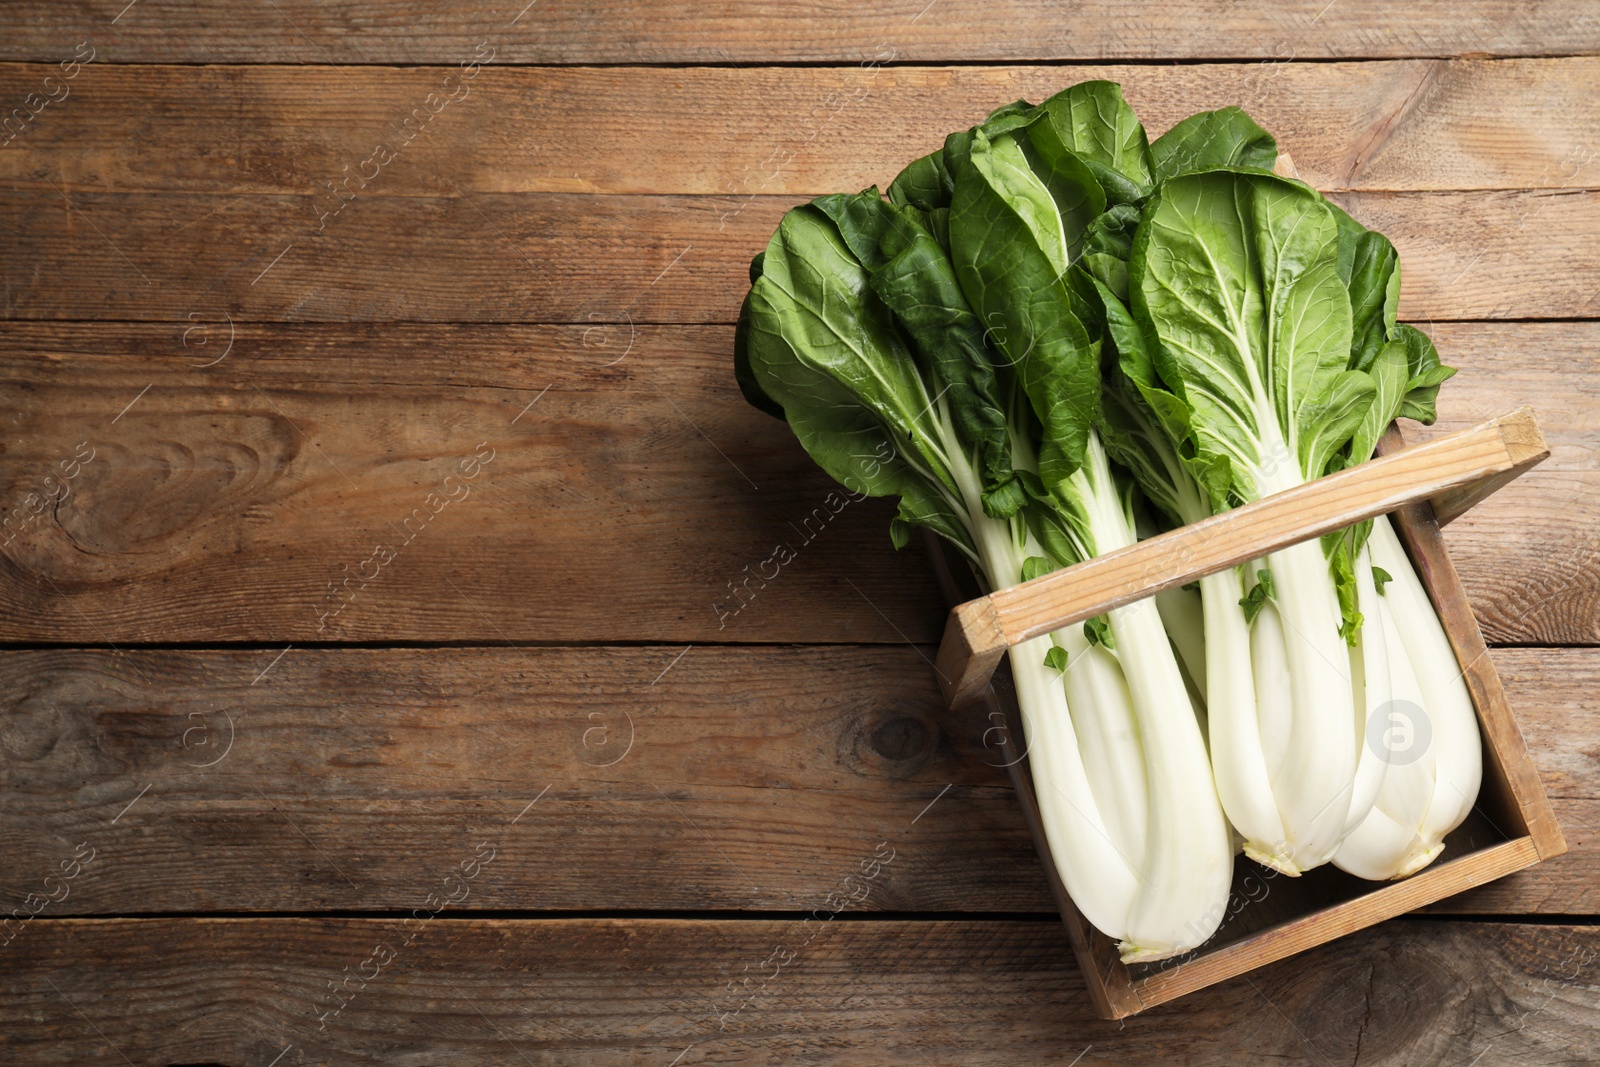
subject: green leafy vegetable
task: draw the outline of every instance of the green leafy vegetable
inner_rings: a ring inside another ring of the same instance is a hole
[[[967,556],[988,588],[999,589],[1128,545],[1149,528],[1192,523],[1366,460],[1396,417],[1432,422],[1439,385],[1451,375],[1425,334],[1397,320],[1401,273],[1395,247],[1303,183],[1276,175],[1277,143],[1237,107],[1195,114],[1152,142],[1114,82],[1076,84],[1037,105],[1015,100],[906,167],[886,190],[825,196],[790,212],[751,267],[751,287],[735,329],[734,376],[748,402],[785,420],[818,465],[855,492],[900,498],[890,537],[902,547],[916,524],[933,528]],[[1120,942],[1124,960],[1160,959],[1205,941],[1225,913],[1230,871],[1224,809],[1252,858],[1292,875],[1329,860],[1366,877],[1399,877],[1430,862],[1477,795],[1476,722],[1437,617],[1385,518],[1253,561],[1164,594],[1155,613],[1134,605],[1016,646],[1010,656],[1044,823],[1062,879],[1083,915]],[[1438,758],[1399,770],[1363,740],[1366,721],[1403,698],[1448,727]]]

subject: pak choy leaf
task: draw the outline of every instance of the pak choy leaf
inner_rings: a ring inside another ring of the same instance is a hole
[[[1247,168],[1270,170],[1275,166],[1278,154],[1275,140],[1238,107],[1198,113],[1181,121],[1149,145],[1154,179],[1161,181],[1186,173],[1223,168]]]
[[[1038,117],[1037,109],[1025,100],[1020,99],[997,108],[991,112],[979,128],[990,138],[1017,131],[1032,124]]]
[[[790,427],[816,463],[852,492],[902,498],[890,535],[898,547],[905,545],[914,525],[927,525],[971,554],[973,550],[962,494],[951,466],[962,459],[951,455],[952,440],[933,415],[932,396],[884,307],[871,290],[868,275],[825,214],[806,205],[788,212],[770,241],[747,301],[748,319],[744,334],[744,359],[761,393],[781,407]]]
[[[1123,98],[1119,84],[1107,81],[1088,81],[1073,86],[1049,98],[1035,109],[1036,117],[1028,126],[1028,139],[1036,155],[1052,165],[1066,155],[1082,163],[1101,188],[1108,205],[1133,205],[1148,195],[1154,180],[1148,141],[1137,116]]]
[[[1127,277],[1127,265],[1131,256],[1133,238],[1140,220],[1139,208],[1128,204],[1119,204],[1111,207],[1091,221],[1086,232],[1080,264],[1085,272],[1096,281],[1104,285],[1124,303],[1128,300]]]
[[[1384,345],[1366,370],[1375,387],[1375,398],[1352,438],[1348,450],[1349,463],[1363,462],[1373,455],[1378,443],[1394,419],[1404,416],[1429,425],[1435,420],[1435,402],[1439,385],[1455,373],[1455,369],[1442,365],[1430,339],[1420,331],[1406,324],[1396,326],[1395,338]]]
[[[1376,390],[1368,375],[1347,369],[1351,347],[1350,298],[1337,270],[1337,224],[1329,206],[1310,188],[1263,172],[1218,170],[1167,179],[1146,207],[1130,266],[1130,291],[1135,317],[1151,326],[1160,378],[1189,406],[1192,439],[1202,466],[1226,459],[1233,496],[1247,502],[1319,476],[1357,429]]]
[[[1331,205],[1339,225],[1340,271],[1351,295],[1353,329],[1350,369],[1366,372],[1375,384],[1375,398],[1348,446],[1346,463],[1358,463],[1370,458],[1389,424],[1402,415],[1430,425],[1434,420],[1438,386],[1455,373],[1453,368],[1443,366],[1429,338],[1415,327],[1395,322],[1402,278],[1397,253],[1385,236],[1367,229],[1336,206]]]
[[[1376,393],[1344,453],[1330,461],[1330,468],[1362,462],[1371,457],[1389,425],[1402,414],[1413,415],[1425,423],[1433,421],[1433,406],[1439,384],[1453,373],[1453,369],[1442,367],[1430,341],[1421,332],[1395,322],[1402,278],[1397,253],[1386,237],[1363,226],[1336,205],[1330,205],[1339,228],[1339,273],[1349,289],[1352,311],[1352,342],[1350,368],[1368,374]],[[1353,640],[1362,618],[1355,609],[1354,562],[1371,532],[1373,523],[1369,520],[1340,533],[1325,536],[1324,546],[1331,556],[1340,593],[1346,640]]]
[[[884,201],[874,187],[857,194],[824,196],[812,203],[832,220],[849,248],[868,271],[872,290],[892,313],[910,342],[934,396],[935,415],[948,410],[960,437],[974,452],[974,464],[982,474],[984,512],[997,519],[1011,516],[1024,504],[1026,496],[1012,471],[1010,431],[993,365],[985,348],[983,328],[962,294],[947,252],[917,220],[913,210]]]
[[[1247,622],[1253,622],[1267,601],[1275,596],[1271,572],[1267,569],[1262,569],[1257,572],[1257,581],[1239,601],[1239,605],[1243,608]]]
[[[1372,574],[1376,590],[1380,595],[1385,595],[1385,587],[1387,583],[1393,580],[1392,574],[1380,567],[1374,565],[1372,568]]]
[[[734,365],[736,381],[746,401],[759,410],[780,419],[784,417],[783,408],[763,391],[750,365],[749,346],[750,312],[750,297],[748,292],[741,306],[737,322],[734,343]],[[750,268],[750,280],[753,285],[760,276],[765,254],[764,250],[753,258]]]
[[[1109,453],[1132,474],[1147,499],[1175,526],[1199,521],[1225,505],[1229,485],[1227,461],[1197,462],[1187,444],[1190,411],[1184,401],[1166,388],[1157,375],[1149,336],[1123,303],[1104,285],[1098,286],[1106,315],[1108,354],[1102,357],[1102,398],[1098,428]]]
[[[1075,298],[1065,279],[1080,232],[1069,233],[1048,189],[1031,168],[1022,150],[1009,134],[991,141],[980,131],[972,133],[965,156],[958,156],[950,221],[950,250],[958,282],[1009,372],[1030,401],[1042,427],[1038,469],[1046,490],[1055,491],[1082,464],[1099,399],[1098,344],[1072,309]]]
[[[1086,620],[1083,624],[1083,631],[1086,639],[1090,645],[1099,644],[1110,650],[1114,650],[1116,646],[1110,625],[1106,616],[1102,615]]]
[[[1398,255],[1390,242],[1381,234],[1367,229],[1336,205],[1329,203],[1339,228],[1339,273],[1350,294],[1352,317],[1351,369],[1367,371],[1383,345],[1395,337],[1396,317],[1400,288],[1400,273]]]
[[[903,169],[886,190],[888,199],[898,206],[909,206],[929,214],[950,208],[953,192],[953,177],[947,161],[953,156],[964,156],[970,132],[963,130],[951,135],[939,149],[914,161]],[[1011,129],[1026,125],[1032,106],[1020,100],[994,110],[986,119],[985,126],[992,124],[997,129]]]
[[[1029,581],[1059,569],[1054,560],[1044,556],[1030,556],[1024,560],[1021,571],[1021,577],[1023,581]]]
[[[1345,539],[1345,545],[1330,556],[1330,567],[1337,593],[1341,619],[1339,633],[1349,647],[1356,647],[1365,615],[1359,610],[1359,596],[1355,569],[1355,559],[1360,547],[1359,538],[1363,532],[1352,527]],[[1362,524],[1370,531],[1370,523]]]
[[[924,212],[948,208],[953,187],[950,177],[944,166],[944,153],[942,148],[918,159],[903,169],[888,187],[887,194],[891,202],[897,205],[914,207]]]

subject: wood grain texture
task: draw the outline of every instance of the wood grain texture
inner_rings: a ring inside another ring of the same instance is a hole
[[[748,264],[796,198],[553,194],[457,194],[441,177],[438,196],[359,198],[319,233],[317,197],[46,192],[17,191],[0,214],[0,310],[6,318],[185,321],[187,315],[297,321],[600,322],[731,323],[748,285]],[[1600,268],[1600,191],[1336,193],[1357,218],[1391,237],[1406,272],[1400,314],[1411,319],[1575,318],[1595,314],[1597,291],[1588,281]]]
[[[45,916],[213,910],[411,909],[429,892],[418,871],[447,871],[487,837],[499,845],[493,876],[478,880],[464,908],[547,910],[643,909],[800,910],[817,906],[884,841],[897,855],[857,911],[1055,911],[989,720],[945,710],[923,650],[900,647],[756,648],[645,646],[562,649],[321,649],[176,651],[56,650],[0,652],[0,854],[0,913],[22,905],[59,863],[85,843],[97,856]],[[1572,852],[1434,908],[1453,913],[1600,914],[1600,717],[1592,698],[1600,677],[1600,650],[1498,649],[1492,653]]]
[[[1600,499],[1600,356],[1600,333],[1586,324],[1534,324],[1422,323],[1433,337],[1444,361],[1459,372],[1439,390],[1439,420],[1430,428],[1407,422],[1401,426],[1407,441],[1420,441],[1477,424],[1508,401],[1528,398],[1551,442],[1552,454],[1532,475],[1533,484],[1512,484],[1450,525],[1445,537],[1487,641],[1541,644],[1592,643],[1600,639],[1600,552],[1591,533],[1564,537],[1556,532],[1557,514],[1586,510]],[[1503,548],[1517,542],[1550,545],[1550,554],[1531,553],[1515,568],[1484,567],[1484,536],[1490,531]]]
[[[68,651],[0,653],[4,714],[0,850],[17,860],[2,877],[6,900],[20,902],[82,841],[99,853],[51,914],[202,910],[404,910],[420,903],[419,863],[449,868],[487,838],[499,848],[492,875],[475,882],[471,908],[798,910],[817,906],[883,842],[898,855],[861,906],[876,910],[1031,910],[1039,904],[1039,870],[997,753],[984,748],[986,720],[943,713],[928,665],[918,650],[659,647],[557,649],[306,650],[238,652]]]
[[[792,921],[567,920],[543,921],[440,919],[409,932],[397,921],[337,919],[39,921],[9,948],[0,1007],[0,1048],[36,1066],[93,1062],[271,1064],[458,1064],[750,1064],[1014,1064],[1018,1062],[1227,1065],[1264,1061],[1398,1065],[1492,1062],[1543,1067],[1593,1062],[1600,935],[1591,927],[1398,921],[1116,1024],[1093,1020],[1062,929],[1050,922],[833,922],[813,936]],[[761,990],[759,966],[777,945],[795,953],[743,1012],[728,988]],[[385,946],[394,953],[387,964],[347,983],[343,1009],[328,990]]]
[[[886,501],[848,502],[800,449],[785,426],[745,405],[730,375],[731,330],[719,327],[238,326],[229,352],[227,322],[200,314],[192,324],[7,324],[1,328],[0,417],[9,430],[0,445],[0,639],[63,642],[413,640],[508,641],[937,641],[945,612],[921,552],[890,549]],[[1594,394],[1566,384],[1575,367],[1600,366],[1600,327],[1569,325],[1466,328],[1441,336],[1447,360],[1458,348],[1464,371],[1443,390],[1446,425],[1459,426],[1479,406],[1531,402],[1552,440],[1553,458],[1452,525],[1446,536],[1490,641],[1600,642],[1599,561],[1591,533],[1600,518],[1600,473],[1594,469]],[[433,509],[450,478],[484,441],[495,454],[463,499]],[[46,482],[82,443],[96,452],[54,507]],[[372,558],[379,543],[397,552],[386,566]],[[796,555],[780,567],[780,543]]]
[[[817,471],[782,424],[744,404],[728,370],[728,330],[641,331],[630,353],[627,328],[429,329],[422,333],[241,328],[227,360],[204,370],[190,364],[221,355],[229,335],[225,323],[183,340],[181,329],[39,328],[29,343],[10,331],[1,382],[8,425],[2,502],[14,537],[0,548],[0,636],[13,639],[103,641],[534,640],[900,641],[931,632],[942,613],[922,555],[890,548],[887,501],[851,502]],[[84,442],[95,457],[54,492],[44,482]],[[491,457],[471,480],[459,468],[477,454]]]
[[[652,68],[483,68],[469,80],[456,67],[390,68],[143,66],[88,65],[0,156],[0,181],[39,192],[141,192],[317,196],[331,213],[343,197],[436,196],[458,187],[467,194],[547,192],[807,196],[887,184],[902,167],[1005,102],[1041,99],[1078,81],[1103,78],[1119,82],[1152,138],[1196,110],[1241,105],[1291,152],[1300,176],[1319,188],[1405,191],[1594,187],[1600,134],[1600,58],[1544,60],[1415,60],[1345,63],[978,67]],[[0,63],[0,101],[25,98],[52,68]],[[412,113],[432,92],[455,99],[437,112]],[[378,143],[389,145],[397,158],[379,166]]]
[[[1065,8],[1047,1],[901,0],[865,7],[836,0],[773,4],[698,3],[689,8],[666,0],[606,0],[577,9],[484,0],[452,5],[447,11],[423,2],[318,4],[312,0],[281,0],[274,7],[235,0],[201,7],[182,0],[142,0],[132,11],[87,0],[65,0],[48,6],[29,6],[13,14],[0,58],[50,60],[85,36],[104,43],[108,56],[119,62],[257,63],[453,63],[487,38],[513,63],[855,62],[892,49],[902,62],[1074,60],[1114,57],[1160,59],[1572,54],[1600,52],[1600,32],[1593,9],[1579,0],[1541,0],[1526,4],[1487,0],[1463,7],[1443,0],[1421,0],[1399,8],[1379,0],[1294,0],[1290,2],[1197,0],[1135,8],[1108,0],[1091,0]]]

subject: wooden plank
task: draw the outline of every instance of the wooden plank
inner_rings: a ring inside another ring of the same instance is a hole
[[[0,215],[0,275],[6,317],[22,319],[101,319],[183,321],[191,313],[258,320],[506,322],[732,322],[748,284],[748,264],[796,198],[537,194],[455,194],[441,181],[441,197],[361,197],[320,233],[317,197],[16,192]],[[1597,313],[1597,291],[1588,282],[1600,269],[1600,191],[1344,193],[1335,197],[1395,242],[1405,267],[1401,313],[1410,319],[1579,318]],[[1535,237],[1541,254],[1527,253]]]
[[[207,311],[188,324],[10,323],[0,327],[0,418],[9,431],[0,449],[0,640],[69,642],[236,641],[937,641],[945,612],[921,552],[889,547],[887,501],[850,502],[807,458],[785,426],[745,405],[729,374],[730,330],[720,327],[246,326],[230,327]],[[1461,426],[1481,405],[1531,402],[1549,431],[1553,458],[1449,527],[1447,539],[1490,642],[1600,643],[1600,560],[1591,538],[1600,513],[1593,430],[1600,406],[1581,368],[1600,365],[1600,325],[1489,326],[1441,333],[1445,354],[1464,369],[1444,390],[1444,426]],[[466,491],[458,467],[485,441],[495,457]],[[45,485],[83,444],[95,457],[60,489]],[[426,501],[439,490],[469,495],[436,510]],[[372,554],[380,542],[397,556],[380,568]]]
[[[1407,319],[1581,318],[1597,314],[1599,293],[1566,292],[1547,301],[1531,292],[1532,273],[1528,248],[1534,242],[1558,269],[1594,270],[1600,267],[1600,246],[1592,239],[1600,230],[1600,195],[1583,191],[1403,194],[1335,193],[1331,197],[1364,224],[1389,236],[1401,257],[1404,284],[1398,313]],[[1546,273],[1546,282],[1563,291],[1565,284]]]
[[[1415,501],[1439,498],[1449,518],[1462,513],[1508,480],[1530,469],[1550,454],[1530,409],[1525,407],[1473,427],[1417,445],[1120,548],[958,606],[950,612],[936,663],[946,701],[955,707],[979,698],[1004,653],[1011,647],[1294,544],[1343,529]],[[1450,598],[1470,626],[1471,616],[1453,569],[1444,561]]]
[[[476,884],[466,908],[562,910],[627,909],[801,909],[819,906],[840,872],[884,844],[896,857],[857,908],[870,911],[1055,911],[988,719],[944,710],[925,652],[903,647],[696,647],[545,649],[283,649],[183,651],[49,650],[0,652],[0,794],[1,914],[61,888],[41,881],[82,844],[95,858],[42,917],[206,910],[397,910],[415,906],[418,869],[447,870],[488,834],[501,844],[493,878]],[[1435,907],[1436,912],[1600,914],[1600,724],[1592,698],[1600,679],[1600,650],[1499,649],[1491,652],[1572,851]]]
[[[82,842],[97,854],[52,915],[192,910],[406,909],[413,906],[419,863],[451,865],[487,835],[499,845],[494,877],[474,886],[472,908],[793,910],[816,906],[833,886],[818,881],[883,847],[894,859],[863,906],[876,910],[1031,910],[1040,902],[1042,880],[997,753],[984,749],[985,720],[942,714],[932,674],[918,649],[649,647],[530,649],[172,651],[0,651],[4,760],[0,762],[0,852],[17,860],[0,879],[9,911]]]
[[[1462,864],[1438,864],[1402,881],[1389,883],[1358,899],[1345,901],[1317,914],[1304,914],[1235,943],[1204,954],[1183,965],[1155,973],[1133,985],[1138,996],[1147,1006],[1162,1004],[1238,975],[1253,974],[1266,964],[1300,955],[1315,946],[1325,945],[1372,926],[1380,920],[1413,910],[1436,893],[1439,884],[1472,885],[1522,870],[1537,862],[1540,854],[1530,839],[1521,838],[1485,848],[1470,859],[1471,873],[1461,871]]]
[[[1528,398],[1552,443],[1552,454],[1533,475],[1534,485],[1513,484],[1450,525],[1445,538],[1488,641],[1542,644],[1593,643],[1600,639],[1600,560],[1592,535],[1557,533],[1562,511],[1586,511],[1597,499],[1596,471],[1600,469],[1600,337],[1585,325],[1547,324],[1417,323],[1431,333],[1444,361],[1459,371],[1440,391],[1438,423],[1431,427],[1402,424],[1407,442],[1423,441],[1476,424],[1493,414],[1511,398]],[[1529,551],[1514,568],[1486,565],[1486,535],[1501,541],[1501,550],[1515,551],[1514,544],[1549,546],[1549,555]]]
[[[1555,59],[1108,66],[719,68],[485,68],[469,80],[456,67],[360,68],[88,65],[0,154],[0,182],[53,195],[49,182],[71,191],[317,195],[330,213],[347,197],[449,195],[452,182],[467,194],[553,192],[805,196],[888,183],[900,168],[1006,101],[1043,98],[1081,79],[1117,80],[1153,137],[1196,110],[1242,105],[1291,152],[1301,177],[1322,189],[1434,190],[1594,186],[1600,129],[1600,58]],[[0,64],[0,100],[23,100],[53,69],[33,64]],[[440,111],[412,114],[433,92]],[[396,156],[380,165],[379,142]]]
[[[0,58],[52,60],[86,35],[101,43],[114,61],[213,63],[455,63],[487,38],[510,63],[856,62],[887,55],[911,62],[1044,60],[1245,58],[1270,60],[1381,56],[1576,54],[1600,51],[1600,29],[1583,0],[1538,0],[1534,3],[1478,2],[1465,7],[1440,0],[1421,0],[1398,8],[1379,0],[1292,0],[1288,2],[1185,0],[1134,14],[1113,0],[1089,0],[1066,9],[1043,0],[946,0],[930,8],[923,0],[901,0],[867,7],[831,0],[779,5],[740,5],[721,0],[687,9],[668,0],[602,0],[577,9],[475,0],[443,10],[423,2],[318,4],[308,0],[282,0],[276,8],[234,0],[200,7],[182,0],[144,0],[127,12],[82,0],[27,5],[12,14]]]
[[[366,640],[587,641],[619,640],[892,641],[932,632],[942,611],[921,552],[894,553],[888,540],[889,502],[851,500],[815,469],[783,425],[743,403],[729,375],[727,330],[641,331],[630,353],[626,328],[428,329],[402,342],[378,330],[239,329],[231,355],[213,368],[193,366],[225,351],[227,325],[212,327],[205,349],[170,328],[29,327],[28,340],[8,326],[1,377],[8,428],[0,547],[0,639],[64,641]],[[69,480],[57,468],[79,452],[94,456]]]
[[[1239,1064],[1270,1059],[1301,1063],[1465,1063],[1492,1051],[1496,1063],[1580,1063],[1592,1058],[1600,1015],[1595,973],[1600,934],[1593,927],[1399,921],[1346,939],[1119,1024],[1090,1019],[1082,983],[1057,925],[1037,922],[835,922],[815,932],[797,921],[465,920],[246,919],[200,920],[42,920],[11,946],[0,1001],[0,1045],[27,1064],[139,1063],[279,1063],[626,1064],[795,1062],[823,1064],[1063,1064],[1092,1054],[1121,1063]],[[432,879],[419,870],[419,896]]]

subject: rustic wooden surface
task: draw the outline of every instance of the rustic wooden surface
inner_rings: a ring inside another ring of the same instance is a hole
[[[31,980],[10,993],[0,1045],[21,1063],[74,1065],[99,1062],[228,1063],[452,1064],[565,1063],[625,1065],[792,1063],[887,1064],[1155,1063],[1224,1067],[1267,1060],[1295,1063],[1498,1063],[1524,1066],[1590,1062],[1600,1009],[1582,986],[1600,958],[1600,938],[1593,927],[1400,920],[1122,1022],[1095,1021],[1059,923],[1046,921],[845,921],[811,933],[795,919],[731,920],[626,919],[492,920],[441,918],[414,922],[347,918],[40,920],[11,949]],[[349,982],[342,1005],[326,987],[358,969],[369,978]],[[775,946],[793,954],[786,966],[771,961]]]
[[[0,103],[17,108],[74,56],[94,56],[0,154],[0,895],[33,919],[0,928],[0,1060],[27,1064],[838,1063],[1591,1063],[1600,1053],[1600,718],[1600,288],[1600,18],[1587,3],[1301,2],[792,4],[218,2],[69,0],[9,5],[0,17]],[[1553,449],[1548,461],[1450,526],[1445,535],[1571,848],[1567,856],[1116,1025],[1094,1021],[986,722],[944,710],[929,665],[944,613],[926,560],[889,549],[881,501],[828,509],[829,486],[780,425],[743,405],[727,367],[746,264],[786,208],[810,195],[873,184],[993,106],[1091,77],[1116,77],[1155,133],[1191,110],[1238,102],[1278,134],[1301,174],[1396,241],[1404,264],[1403,310],[1460,370],[1419,441],[1530,403]],[[343,207],[333,189],[477,51],[479,75]],[[741,611],[730,593],[781,541],[799,552]]]

